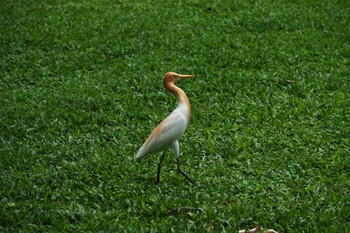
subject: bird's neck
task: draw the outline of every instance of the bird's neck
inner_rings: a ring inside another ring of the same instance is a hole
[[[178,87],[173,84],[175,83],[172,83],[168,82],[170,83],[165,83],[164,85],[167,90],[176,96],[178,103],[178,107],[183,113],[186,117],[188,122],[190,121],[191,113],[190,103],[188,98],[184,91]]]

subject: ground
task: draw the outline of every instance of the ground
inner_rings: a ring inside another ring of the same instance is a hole
[[[235,232],[239,229],[249,229],[259,225],[282,232],[349,232],[350,223],[350,129],[350,79],[349,75],[350,39],[349,1],[282,1],[144,1],[140,2],[118,1],[12,1],[4,0],[0,9],[0,67],[0,231],[6,232]],[[185,80],[177,84],[188,94],[192,108],[191,123],[180,142],[181,158],[184,170],[205,188],[195,187],[176,171],[175,155],[169,152],[164,162],[160,184],[155,185],[157,165],[160,154],[149,155],[139,164],[134,156],[153,128],[176,107],[176,99],[162,88],[162,75],[169,71],[196,75],[193,79]]]

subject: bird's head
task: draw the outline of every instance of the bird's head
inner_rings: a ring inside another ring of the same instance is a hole
[[[184,75],[178,74],[174,72],[168,72],[164,75],[163,80],[164,84],[169,83],[174,83],[182,79],[191,78],[194,76],[192,75]]]

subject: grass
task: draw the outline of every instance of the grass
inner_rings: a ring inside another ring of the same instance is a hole
[[[259,225],[282,232],[350,232],[350,126],[350,79],[349,75],[350,39],[349,6],[346,0],[328,1],[200,1],[144,1],[140,2],[118,1],[13,1],[3,0],[0,9],[1,76],[0,83],[0,231],[9,232],[230,232]],[[168,71],[195,74],[195,78],[177,83],[190,97],[193,115],[190,125],[180,143],[184,170],[206,188],[202,190],[195,187],[177,173],[174,155],[169,153],[165,161],[160,185],[155,185],[158,155],[151,155],[140,163],[136,163],[134,156],[154,126],[176,107],[175,98],[163,90],[161,76]]]

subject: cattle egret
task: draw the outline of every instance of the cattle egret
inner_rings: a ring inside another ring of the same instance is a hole
[[[161,168],[165,155],[169,148],[173,148],[175,153],[177,162],[177,166],[179,173],[186,177],[189,181],[196,185],[199,185],[192,179],[181,169],[180,164],[179,144],[178,142],[179,138],[183,135],[188,124],[190,120],[191,110],[189,100],[184,91],[175,85],[176,82],[182,79],[191,78],[194,76],[190,75],[181,75],[173,72],[169,72],[164,75],[163,80],[163,85],[168,91],[176,96],[178,103],[178,107],[167,117],[153,130],[148,138],[139,150],[136,155],[136,159],[139,160],[146,155],[151,153],[162,152],[158,165],[157,178],[157,184],[159,184],[160,178],[160,172]]]

